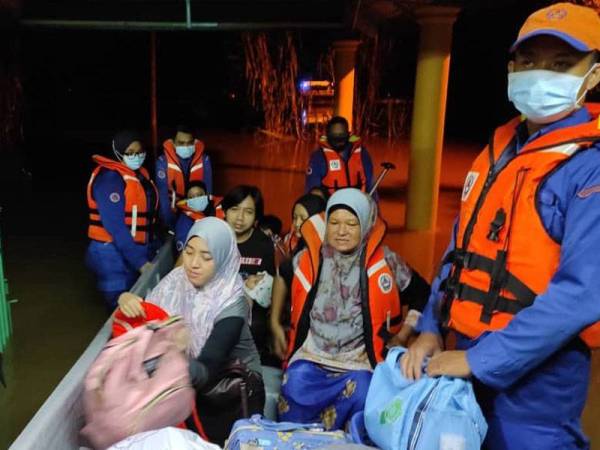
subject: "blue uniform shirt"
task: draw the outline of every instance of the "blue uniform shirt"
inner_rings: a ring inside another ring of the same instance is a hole
[[[169,195],[167,171],[167,160],[163,154],[157,159],[156,166],[156,182],[159,193],[160,207],[160,217],[162,221],[169,229],[174,230],[177,218],[177,214],[171,210],[172,200]],[[213,179],[212,168],[209,156],[205,152],[203,158],[204,182],[207,186],[208,194],[213,194]],[[180,165],[183,171],[184,177],[189,177],[190,168],[193,157],[183,159],[178,156]]]
[[[177,217],[175,229],[175,234],[176,249],[179,253],[183,250],[188,234],[195,222],[195,220],[185,214],[181,213]]]
[[[305,192],[307,193],[312,189],[322,185],[322,180],[326,175],[328,170],[326,160],[320,147],[312,153],[310,158],[305,181]],[[361,156],[363,166],[366,177],[366,189],[368,193],[373,185],[373,164],[370,156],[366,148],[363,145]],[[346,148],[341,154],[343,160],[347,163],[351,154],[352,144],[348,144]]]
[[[125,223],[125,184],[122,177],[118,172],[111,170],[101,170],[95,178],[92,187],[93,196],[98,208],[103,227],[109,232],[113,239],[113,243],[122,257],[131,268],[137,271],[150,260],[149,251],[149,245],[136,243],[131,235],[131,230]],[[145,186],[149,206],[148,210],[149,218],[154,215],[154,206],[155,194],[153,189]]]
[[[580,152],[550,175],[540,188],[538,196],[539,211],[544,226],[552,238],[561,244],[560,264],[546,291],[537,298],[533,305],[519,312],[505,329],[485,334],[476,340],[459,339],[459,347],[467,348],[467,358],[474,376],[486,385],[498,390],[506,390],[542,364],[556,363],[552,369],[556,377],[579,377],[578,382],[585,382],[586,388],[589,368],[589,355],[580,348],[558,361],[556,353],[572,347],[574,337],[583,329],[600,319],[600,266],[597,262],[600,249],[600,142],[593,147]],[[583,107],[564,119],[547,126],[528,138],[521,130],[513,147],[507,150],[498,163],[505,164],[529,141],[554,130],[591,121],[590,113]],[[447,276],[450,268],[448,264],[441,269],[432,286],[432,294],[418,326],[418,331],[440,333],[440,326],[437,313],[442,294],[439,290],[441,280]],[[570,401],[572,408],[566,414],[576,414],[585,401],[585,389],[575,386],[576,393],[563,389],[565,397],[579,396],[584,398],[565,398],[566,406]],[[456,224],[453,235],[448,251],[455,247]],[[552,390],[552,383],[548,383],[547,396]],[[560,395],[556,387],[553,393]]]

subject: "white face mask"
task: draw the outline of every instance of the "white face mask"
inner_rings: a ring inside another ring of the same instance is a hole
[[[194,211],[199,212],[203,212],[207,207],[209,203],[209,199],[207,195],[202,195],[204,196],[200,196],[192,198],[187,199],[187,203],[188,207]]]
[[[125,164],[128,168],[135,171],[139,169],[143,164],[145,160],[146,156],[146,152],[138,153],[134,155],[130,155],[122,154],[118,152],[113,141],[112,145],[113,151],[118,160]]]
[[[189,158],[194,154],[195,150],[195,146],[194,145],[190,145],[188,146],[177,146],[175,147],[177,155],[181,158],[185,159]]]
[[[139,169],[143,164],[145,160],[146,156],[146,153],[139,153],[135,155],[123,155],[123,161],[127,167],[134,171]]]
[[[598,65],[596,64],[582,77],[570,74],[544,70],[531,70],[508,73],[508,97],[517,109],[533,123],[546,124],[562,119],[579,107],[579,102],[583,99],[585,92],[579,97],[578,94],[587,77]]]

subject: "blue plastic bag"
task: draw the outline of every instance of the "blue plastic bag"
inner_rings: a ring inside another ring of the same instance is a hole
[[[398,360],[407,349],[397,346],[389,351],[385,361],[379,364],[375,369],[366,400],[364,415],[366,429],[372,441],[383,450],[479,450],[487,432],[487,424],[476,400],[471,383],[467,380],[447,377],[430,378],[425,375],[418,381],[410,381],[403,377]]]
[[[254,415],[249,419],[236,420],[224,450],[299,450],[306,450],[315,449],[330,445],[342,445],[353,441],[342,431],[325,431],[322,424],[317,423],[311,424],[304,424],[289,422],[282,422],[278,423],[263,418],[259,415]]]

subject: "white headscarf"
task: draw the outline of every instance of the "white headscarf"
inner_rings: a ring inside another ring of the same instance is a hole
[[[206,243],[215,263],[215,273],[213,277],[203,288],[195,288],[188,279],[183,267],[179,267],[173,270],[156,286],[148,297],[148,301],[156,304],[172,315],[181,315],[191,330],[191,343],[190,354],[196,358],[200,353],[212,331],[215,320],[223,310],[240,300],[243,296],[243,282],[239,275],[240,263],[240,256],[233,232],[227,223],[214,217],[207,217],[195,223],[187,236],[186,243],[194,237],[201,237]]]

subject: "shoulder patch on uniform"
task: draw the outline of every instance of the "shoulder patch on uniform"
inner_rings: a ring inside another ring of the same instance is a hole
[[[306,173],[307,175],[311,175],[313,172],[313,170],[311,166],[310,165],[307,169]]]
[[[596,193],[600,193],[600,185],[595,185],[584,189],[577,193],[577,197],[584,199],[589,197],[593,194]]]
[[[118,203],[119,202],[121,198],[119,194],[120,193],[114,192],[112,193],[111,193],[109,197],[110,201],[114,203]]]
[[[471,192],[473,187],[479,176],[479,173],[470,171],[467,175],[465,181],[463,188],[461,199],[463,202],[467,200]]]
[[[176,247],[177,251],[181,252],[183,250],[184,246],[183,242],[181,241],[177,241],[176,243]]]
[[[332,171],[337,171],[341,170],[341,167],[340,162],[338,159],[334,159],[329,162],[329,169]]]
[[[384,273],[379,276],[378,280],[378,284],[381,291],[385,294],[389,293],[392,289],[393,283],[392,284],[392,279],[390,275],[386,273]]]
[[[157,174],[158,178],[162,179],[166,178],[166,174],[164,170],[159,170]]]

